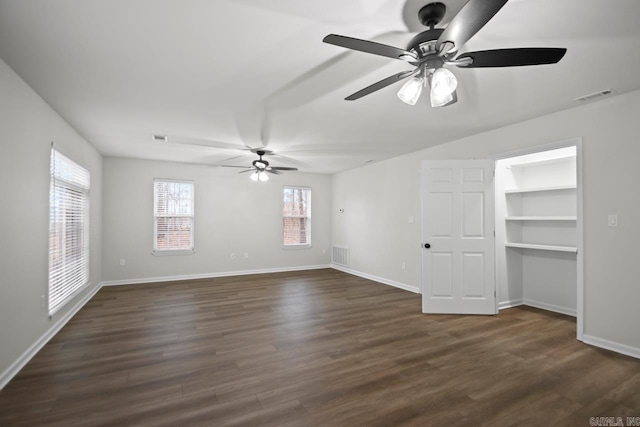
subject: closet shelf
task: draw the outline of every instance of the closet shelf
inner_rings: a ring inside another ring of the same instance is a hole
[[[567,153],[560,156],[552,158],[525,162],[519,163],[514,163],[508,166],[508,168],[523,168],[542,165],[558,163],[564,163],[570,161],[575,158],[575,153]]]
[[[547,245],[538,244],[520,243],[510,243],[508,242],[504,244],[507,247],[530,249],[542,250],[553,251],[566,252],[577,253],[577,248],[572,246]]]
[[[542,187],[531,188],[513,189],[509,189],[505,190],[505,194],[515,194],[535,192],[543,192],[552,191],[567,190],[576,189],[576,185],[566,185],[562,186]]]
[[[510,216],[505,218],[505,220],[510,221],[576,221],[578,217],[574,216]]]

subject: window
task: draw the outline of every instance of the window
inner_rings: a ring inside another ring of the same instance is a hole
[[[154,181],[154,255],[173,254],[190,254],[194,252],[194,183],[189,181],[163,180],[158,179]]]
[[[283,242],[284,246],[311,246],[311,189],[300,187],[284,187],[283,208]]]
[[[90,173],[85,169],[57,151],[52,148],[50,163],[50,174],[49,251],[48,306],[49,316],[53,314],[89,282],[89,207]]]

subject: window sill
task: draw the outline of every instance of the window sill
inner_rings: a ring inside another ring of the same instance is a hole
[[[190,249],[192,250],[168,250],[156,251],[152,251],[152,255],[155,256],[176,256],[191,255],[195,253],[195,249]]]
[[[286,250],[293,250],[308,249],[312,248],[312,245],[310,244],[304,244],[302,245],[283,245],[282,248]]]

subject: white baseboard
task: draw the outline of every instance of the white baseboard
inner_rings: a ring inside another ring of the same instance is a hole
[[[524,298],[522,304],[546,310],[551,311],[570,316],[575,317],[577,316],[575,309],[572,309],[555,305]]]
[[[584,334],[583,337],[583,341],[584,343],[619,353],[636,358],[640,359],[640,348],[630,346],[611,341],[601,338]]]
[[[350,274],[395,287],[398,288],[415,293],[420,293],[420,289],[417,287],[392,280],[379,277],[347,268],[332,263],[331,268]]]
[[[519,306],[524,304],[523,299],[514,299],[516,300],[500,301],[498,305],[499,310],[501,310]]]
[[[231,271],[211,273],[157,277],[130,279],[107,281],[102,282],[102,286],[109,286],[126,285],[150,283],[189,280],[203,279],[234,276],[271,273],[291,272],[295,271],[314,270],[318,269],[331,268],[329,264],[324,265],[302,266],[251,270]]]
[[[44,347],[50,339],[54,337],[66,324],[102,287],[102,282],[91,290],[67,312],[50,326],[48,330],[36,341],[0,375],[0,390],[2,390],[17,373]]]
[[[500,310],[506,309],[518,306],[525,305],[549,311],[557,312],[558,313],[571,316],[576,317],[576,310],[541,302],[525,298],[519,299],[504,301],[499,302],[498,306]]]

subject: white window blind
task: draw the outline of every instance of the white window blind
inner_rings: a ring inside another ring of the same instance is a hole
[[[283,242],[284,246],[311,246],[311,189],[303,187],[284,187],[283,208]]]
[[[194,183],[190,181],[182,181],[154,179],[154,254],[177,254],[194,252]]]
[[[50,163],[51,178],[50,183],[49,244],[49,266],[48,307],[49,315],[52,315],[69,300],[85,285],[89,283],[89,208],[90,172],[54,149],[52,149]]]

